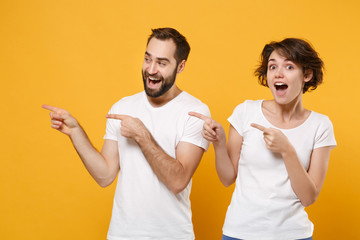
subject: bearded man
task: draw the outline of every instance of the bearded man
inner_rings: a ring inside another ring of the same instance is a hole
[[[153,30],[148,40],[142,70],[142,76],[145,90],[132,96],[125,97],[113,105],[107,116],[107,121],[105,139],[101,152],[97,151],[91,143],[84,130],[73,116],[66,110],[47,105],[42,106],[50,111],[50,115],[53,128],[69,136],[74,146],[85,166],[91,175],[100,186],[105,187],[109,185],[118,177],[111,220],[108,232],[107,238],[111,240],[171,239],[190,240],[195,239],[191,218],[192,214],[190,204],[191,179],[203,155],[209,144],[202,136],[203,121],[195,117],[189,116],[187,112],[198,112],[210,117],[209,108],[199,100],[184,91],[180,90],[176,84],[176,76],[183,71],[190,51],[190,47],[185,37],[176,30],[171,28],[161,28]]]

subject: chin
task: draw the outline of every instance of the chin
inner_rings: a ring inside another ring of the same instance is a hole
[[[298,102],[298,98],[296,98],[290,99],[285,97],[279,98],[280,97],[275,97],[274,99],[277,104],[281,105],[285,105],[292,104]]]

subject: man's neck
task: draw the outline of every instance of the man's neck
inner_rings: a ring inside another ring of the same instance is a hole
[[[171,89],[161,96],[159,97],[149,97],[147,94],[147,98],[150,104],[154,107],[159,107],[163,106],[172,100],[179,95],[182,92],[175,84]]]

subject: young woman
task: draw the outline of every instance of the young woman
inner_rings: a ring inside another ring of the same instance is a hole
[[[314,89],[322,82],[323,74],[323,63],[309,43],[301,39],[287,38],[280,42],[272,42],[263,48],[260,65],[255,72],[261,85],[267,86],[272,93],[274,99],[252,101],[248,100],[237,106],[229,118],[230,126],[227,143],[223,127],[214,120],[197,113],[188,113],[205,121],[203,135],[207,140],[212,142],[215,150],[216,168],[220,180],[226,187],[236,182],[231,202],[228,208],[223,229],[223,240],[232,239],[261,240],[281,240],[312,239],[313,226],[304,208],[315,202],[321,190],[326,174],[331,151],[336,145],[332,124],[327,116],[305,109],[302,102],[303,93]]]

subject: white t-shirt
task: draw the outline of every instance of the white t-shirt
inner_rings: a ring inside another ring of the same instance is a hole
[[[248,240],[289,240],[305,238],[312,236],[313,226],[300,201],[292,189],[285,165],[280,155],[272,152],[266,148],[262,132],[250,126],[251,122],[265,126],[279,129],[271,124],[264,116],[261,108],[263,100],[252,101],[248,100],[237,106],[228,120],[235,129],[243,138],[243,142],[239,162],[236,183],[230,206],[228,208],[223,229],[223,233],[228,236]],[[304,168],[308,171],[311,153],[314,149],[326,146],[336,146],[332,123],[327,116],[312,111],[307,120],[298,127],[291,129],[280,129],[287,137],[295,149]]]
[[[173,239],[190,240],[194,239],[190,201],[191,181],[183,191],[175,195],[157,178],[136,142],[120,135],[120,120],[108,119],[104,138],[117,141],[120,161],[120,168],[113,206],[112,216],[108,232],[108,239],[126,240],[154,239],[158,240]],[[176,158],[176,148],[179,142],[188,142],[207,150],[209,144],[201,135],[203,121],[194,117],[189,116],[187,112],[194,111],[210,116],[209,108],[199,100],[184,91],[165,105],[157,108],[152,107],[144,91],[129,97],[126,97],[115,103],[108,114],[123,114],[138,118],[142,121],[158,144],[169,156]]]

